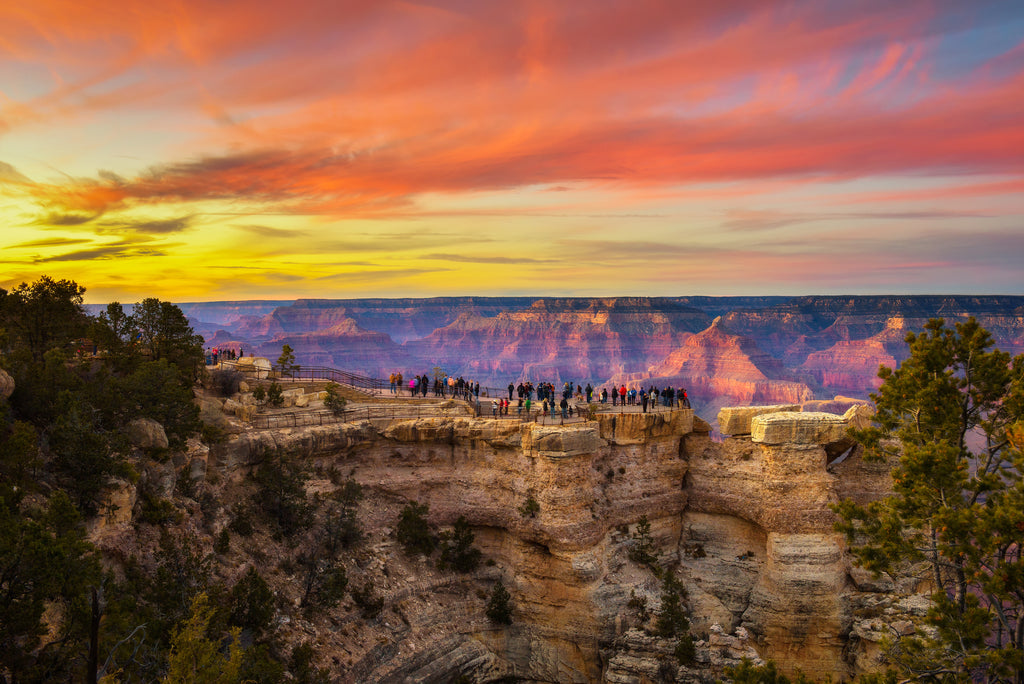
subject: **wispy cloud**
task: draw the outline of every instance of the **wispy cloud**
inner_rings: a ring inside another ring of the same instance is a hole
[[[87,244],[92,242],[92,239],[74,238],[49,238],[10,245],[10,248],[15,249],[21,248],[23,249],[45,247],[59,247],[80,244]]]
[[[461,263],[498,264],[529,264],[550,263],[554,261],[553,259],[540,259],[525,257],[491,256],[478,256],[450,253],[433,253],[424,255],[420,258],[450,262]]]

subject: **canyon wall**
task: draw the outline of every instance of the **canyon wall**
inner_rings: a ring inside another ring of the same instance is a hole
[[[1024,352],[1024,296],[914,296],[712,298],[708,297],[644,298],[630,297],[588,298],[465,297],[420,299],[304,300],[277,307],[262,316],[242,316],[244,302],[189,306],[188,310],[207,346],[241,347],[275,360],[283,344],[293,346],[299,364],[331,366],[379,378],[397,370],[407,375],[429,373],[434,368],[497,388],[522,380],[599,386],[614,383],[686,386],[696,407],[712,416],[723,405],[821,400],[840,395],[863,399],[878,386],[877,371],[880,365],[894,366],[906,357],[905,335],[922,329],[929,318],[942,317],[952,324],[973,316],[992,333],[996,346],[1013,354]],[[202,324],[203,316],[230,324]],[[715,316],[722,316],[717,327],[711,324]]]
[[[706,424],[687,409],[655,414],[599,414],[595,420],[561,426],[440,415],[412,420],[379,420],[291,430],[243,432],[210,450],[209,469],[233,479],[274,451],[294,453],[321,467],[346,473],[369,491],[367,513],[372,554],[359,562],[363,576],[382,588],[394,614],[371,626],[350,619],[303,627],[323,652],[335,654],[332,672],[345,681],[451,681],[463,674],[480,683],[511,676],[525,682],[650,682],[671,670],[672,681],[701,681],[744,656],[772,658],[785,670],[843,679],[855,673],[852,606],[859,590],[849,580],[849,563],[827,505],[854,490],[862,501],[887,489],[885,470],[864,464],[845,436],[846,421],[837,415],[753,411],[745,418],[750,434],[715,443]],[[489,560],[473,577],[452,576],[397,553],[390,531],[400,506],[411,499],[428,505],[430,521],[444,527],[463,515],[474,528],[478,545]],[[639,520],[649,520],[658,566],[672,570],[686,587],[698,657],[690,666],[680,666],[672,656],[672,642],[649,635],[650,618],[637,614],[632,598],[656,608],[662,589],[650,569],[630,559]],[[510,590],[515,608],[511,627],[492,624],[483,616],[484,589],[500,578]],[[540,505],[534,517],[520,511],[528,498]],[[856,484],[845,483],[847,472],[855,472]]]

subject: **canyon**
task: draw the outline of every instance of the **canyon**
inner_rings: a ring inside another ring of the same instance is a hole
[[[921,330],[929,318],[941,317],[952,323],[975,317],[993,336],[996,346],[1012,354],[1024,352],[1024,296],[900,296],[527,298],[523,297],[462,297],[419,299],[307,300],[288,302],[220,302],[181,305],[208,348],[225,347],[275,359],[285,343],[293,348],[299,365],[333,367],[379,379],[399,370],[405,375],[439,372],[476,381],[493,392],[518,381],[630,386],[687,387],[694,410],[713,418],[722,406],[755,403],[770,404],[828,400],[838,395],[863,400],[879,385],[878,366],[893,366],[906,357],[905,334]]]

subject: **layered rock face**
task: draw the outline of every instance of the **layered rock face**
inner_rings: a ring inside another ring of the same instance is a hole
[[[760,347],[825,392],[864,396],[879,385],[876,377],[879,364],[893,366],[906,357],[905,334],[910,331],[921,331],[930,318],[944,318],[948,324],[965,321],[971,315],[993,335],[997,347],[1014,355],[1024,349],[1024,298],[1011,296],[919,296],[803,297],[757,310],[744,309],[727,313],[723,319],[730,329],[756,339]]]
[[[421,375],[438,365],[446,372],[498,388],[519,380],[601,385],[611,381],[626,382],[683,380],[702,409],[713,413],[723,405],[805,401],[810,390],[816,400],[840,394],[863,399],[878,385],[877,367],[896,364],[906,357],[905,333],[921,330],[930,317],[943,317],[953,323],[974,315],[992,334],[998,348],[1013,353],[1024,352],[1024,297],[904,296],[778,298],[774,297],[584,298],[561,299],[464,297],[421,299],[300,300],[260,316],[243,316],[241,303],[189,305],[189,315],[227,323],[196,326],[210,346],[245,347],[275,359],[285,342],[300,352],[297,361],[306,365],[337,365],[348,371],[387,376],[392,371]],[[714,315],[722,315],[722,327],[745,341],[740,344],[707,328]],[[239,314],[231,314],[226,304],[235,304]],[[757,374],[742,364],[757,366]]]
[[[691,335],[707,326],[708,316],[700,311],[668,301],[639,298],[617,298],[605,300],[538,300],[527,310],[502,313],[492,318],[466,315],[422,340],[408,343],[406,347],[418,357],[484,383],[497,385],[522,379],[560,383],[570,381],[580,384],[601,381],[627,368],[641,368],[663,358]]]
[[[378,586],[390,586],[385,600],[400,607],[402,624],[358,647],[342,635],[323,636],[322,649],[348,653],[346,664],[335,672],[344,681],[452,681],[464,673],[481,682],[512,676],[528,682],[650,682],[668,665],[676,681],[698,681],[751,654],[774,658],[784,669],[843,678],[854,672],[843,656],[850,627],[848,563],[827,506],[849,490],[827,464],[835,458],[831,445],[844,439],[844,420],[829,414],[767,413],[749,418],[752,437],[712,442],[707,425],[686,410],[653,414],[599,414],[594,421],[562,426],[450,417],[371,421],[293,430],[243,433],[212,449],[209,467],[229,476],[258,462],[273,449],[292,452],[349,474],[382,501],[418,501],[429,505],[431,521],[444,526],[464,515],[475,530],[479,547],[495,563],[478,572],[478,581],[502,579],[514,597],[514,625],[504,629],[486,621],[470,580],[440,580],[422,568],[402,584],[381,575]],[[661,590],[650,570],[628,559],[637,521],[648,518],[659,566],[672,568],[687,587],[698,649],[697,663],[686,668],[673,663],[672,642],[647,636],[630,604],[631,596],[645,597],[655,607]],[[887,485],[882,474],[859,466],[859,457],[846,454],[840,467],[856,469],[858,498],[877,496]],[[533,518],[519,510],[530,497],[540,506]]]
[[[865,501],[889,489],[886,469],[865,465],[857,454],[849,455],[845,433],[846,421],[836,415],[770,411],[751,417],[751,437],[731,439],[717,445],[698,433],[687,437],[689,498],[684,520],[684,550],[699,547],[706,556],[683,553],[683,564],[694,578],[696,610],[729,629],[740,625],[753,634],[761,652],[787,670],[800,669],[814,677],[848,678],[856,674],[841,655],[849,646],[847,636],[852,618],[849,609],[852,588],[847,578],[850,567],[841,536],[831,531],[833,516],[828,505],[854,493],[844,483],[844,472],[856,473],[856,500]],[[848,454],[840,465],[828,466],[842,454]]]
[[[776,359],[763,352],[752,338],[731,333],[717,317],[707,329],[689,338],[660,363],[649,368],[646,373],[622,374],[611,379],[614,384],[686,387],[695,408],[702,413],[712,413],[722,406],[735,405],[785,403],[798,403],[814,398],[811,389],[801,382]]]
[[[362,328],[383,333],[398,343],[425,337],[438,328],[446,326],[464,314],[492,316],[505,311],[527,308],[536,298],[517,298],[456,297],[452,298],[398,299],[322,300],[305,299],[280,307],[258,319],[251,319],[236,331],[241,335],[256,338],[266,338],[285,333],[301,333],[330,328],[345,319],[352,319]]]

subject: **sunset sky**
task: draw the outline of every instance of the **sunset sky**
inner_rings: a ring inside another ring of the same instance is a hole
[[[975,0],[656,1],[380,0],[151,0],[147,2],[37,0],[0,3],[0,288],[47,275],[73,279],[88,288],[86,302],[133,301],[149,296],[178,301],[268,298],[476,295],[631,295],[895,293],[1024,293],[1024,3]]]

